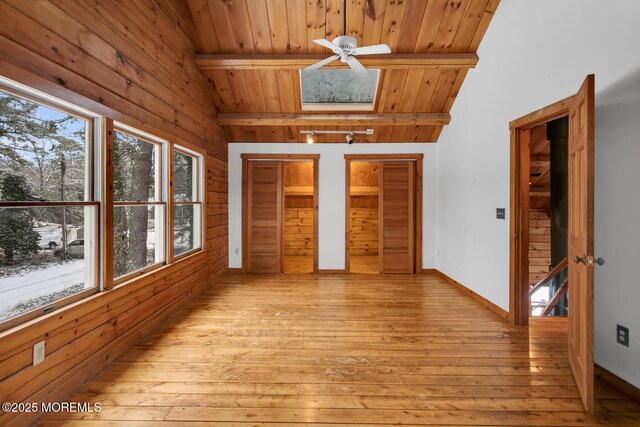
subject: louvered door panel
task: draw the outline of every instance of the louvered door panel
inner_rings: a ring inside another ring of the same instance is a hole
[[[247,212],[249,217],[247,230],[248,234],[247,238],[248,246],[247,268],[250,273],[281,273],[282,259],[282,227],[283,193],[282,162],[250,161],[248,165],[248,207]]]
[[[380,211],[380,272],[385,273],[414,273],[414,178],[415,174],[413,161],[383,161],[380,165],[380,193],[379,197]]]

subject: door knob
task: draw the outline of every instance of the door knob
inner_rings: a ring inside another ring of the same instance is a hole
[[[580,263],[582,263],[586,265],[587,260],[586,255],[581,256],[583,257],[578,257],[577,254],[575,257],[574,255],[573,262],[577,264]]]
[[[601,266],[605,264],[605,262],[604,258],[600,257],[599,257],[594,260],[595,263]]]

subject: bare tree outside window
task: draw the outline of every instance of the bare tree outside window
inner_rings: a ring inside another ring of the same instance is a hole
[[[174,256],[178,256],[200,247],[200,210],[201,208],[199,190],[200,175],[199,166],[199,158],[195,156],[176,149],[173,156],[174,186],[174,222],[173,226],[174,244]]]
[[[161,182],[159,178],[161,145],[121,131],[116,131],[114,139],[114,255],[114,278],[122,277],[163,261],[161,238],[162,234],[164,205],[161,200]]]
[[[56,107],[49,102],[8,90],[0,90],[0,322],[21,315],[96,286],[95,273],[95,239],[97,204],[91,200],[92,177],[88,175],[92,144],[92,120]],[[72,241],[74,248],[67,250]]]

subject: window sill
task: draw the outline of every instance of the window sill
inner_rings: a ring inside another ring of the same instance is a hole
[[[116,289],[127,285],[150,276],[151,275],[163,272],[181,262],[192,258],[200,254],[206,252],[201,248],[180,255],[178,258],[174,258],[174,262],[170,263],[160,263],[150,266],[142,272],[135,272],[121,278],[115,282],[112,289]]]

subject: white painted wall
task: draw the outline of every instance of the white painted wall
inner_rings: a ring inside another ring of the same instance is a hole
[[[229,143],[229,268],[240,268],[242,263],[242,168],[241,153],[307,153],[320,154],[319,177],[319,269],[343,269],[345,250],[345,165],[344,154],[423,153],[423,268],[435,268],[435,252],[436,146],[432,144],[356,144],[350,145],[346,144],[297,144]]]
[[[495,208],[509,206],[509,121],[575,93],[588,73],[596,73],[595,255],[605,257],[607,264],[595,270],[595,357],[597,363],[635,385],[640,386],[640,277],[638,269],[640,254],[640,82],[640,2],[636,0],[535,0],[503,0],[492,22],[478,53],[480,58],[479,66],[470,72],[452,109],[452,124],[445,128],[438,143],[437,236],[439,255],[435,263],[438,269],[504,309],[508,309],[509,239],[509,220],[495,220]],[[615,343],[616,323],[630,327],[631,348]]]

